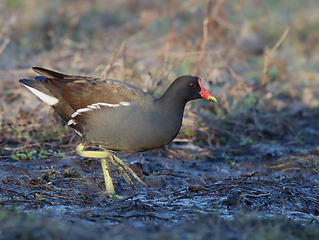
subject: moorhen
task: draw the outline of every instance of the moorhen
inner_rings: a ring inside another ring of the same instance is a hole
[[[83,157],[100,158],[105,182],[107,196],[116,196],[110,175],[109,164],[106,158],[115,165],[129,185],[133,187],[133,183],[128,175],[129,173],[142,185],[147,187],[145,183],[120,159],[114,155],[115,152],[130,153],[160,148],[170,143],[177,135],[181,127],[184,109],[187,101],[203,98],[214,102],[218,101],[202,85],[200,78],[192,76],[182,76],[177,78],[159,99],[130,84],[114,80],[88,77],[67,75],[38,67],[31,68],[41,75],[32,80],[20,78],[20,82],[43,101],[53,107],[65,122],[74,129],[76,133],[82,137],[82,142],[76,148],[76,153]],[[84,147],[98,146],[106,151],[86,151]]]

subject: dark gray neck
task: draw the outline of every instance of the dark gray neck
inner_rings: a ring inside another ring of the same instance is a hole
[[[156,102],[156,107],[159,111],[168,115],[168,117],[171,116],[176,119],[182,119],[185,106],[187,102],[187,100],[185,100],[179,95],[180,94],[173,89],[175,88],[169,87],[163,95]]]

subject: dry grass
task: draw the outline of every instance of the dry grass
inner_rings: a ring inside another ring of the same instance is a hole
[[[21,77],[32,77],[30,66],[41,66],[74,74],[117,79],[130,82],[147,91],[159,96],[174,78],[183,74],[194,74],[204,79],[206,87],[215,95],[220,103],[205,111],[211,111],[218,118],[223,117],[227,114],[255,107],[269,111],[280,111],[291,108],[294,112],[298,106],[313,108],[319,105],[318,97],[315,90],[317,71],[315,67],[318,51],[314,42],[319,38],[315,31],[316,14],[312,11],[318,6],[317,2],[308,0],[306,5],[299,1],[293,1],[288,4],[272,2],[238,1],[234,4],[228,1],[176,2],[157,2],[139,1],[135,3],[106,1],[28,1],[8,0],[1,3],[0,32],[0,44],[2,93],[1,114],[2,136],[8,137],[9,129],[14,129],[13,138],[18,139],[27,128],[21,128],[18,123],[21,119],[21,108],[36,107],[37,101],[30,93],[26,93],[16,82]],[[26,116],[29,120],[38,122],[47,115],[48,107],[44,111],[34,113],[39,116]],[[192,110],[208,108],[198,101],[189,105]],[[292,13],[284,11],[286,6],[293,11],[300,6],[299,11]],[[305,19],[303,15],[307,10],[309,18]],[[271,50],[264,52],[268,46]]]

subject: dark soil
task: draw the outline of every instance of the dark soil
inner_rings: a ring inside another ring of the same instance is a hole
[[[182,234],[191,238],[199,235],[191,223],[198,222],[201,234],[210,236],[218,230],[220,235],[203,239],[231,239],[231,235],[238,239],[250,239],[243,236],[267,230],[269,224],[275,225],[280,229],[278,234],[290,233],[293,239],[307,232],[295,232],[287,219],[296,220],[301,223],[318,223],[319,217],[318,159],[319,151],[316,147],[319,143],[317,138],[319,130],[317,125],[301,125],[305,118],[294,117],[295,130],[301,133],[302,141],[294,141],[286,136],[281,136],[283,140],[275,141],[266,140],[247,145],[234,144],[209,148],[206,143],[194,145],[192,141],[187,143],[179,141],[171,144],[165,149],[137,154],[119,154],[149,187],[147,190],[136,183],[136,190],[128,186],[114,168],[112,174],[117,194],[123,195],[122,199],[109,199],[103,193],[104,184],[99,160],[91,159],[82,159],[72,153],[55,157],[53,153],[71,151],[73,146],[59,144],[33,145],[23,149],[24,153],[36,150],[29,160],[13,160],[12,152],[4,149],[1,163],[1,205],[13,211],[44,216],[43,220],[30,228],[38,228],[45,222],[45,234],[50,235],[50,219],[64,220],[76,230],[79,224],[84,225],[88,231],[106,231],[108,236],[117,236],[121,239],[131,239],[132,235],[143,237],[151,236],[163,238],[168,236],[167,231],[172,231],[172,237],[182,239],[180,231],[173,230],[177,227],[188,230]],[[247,230],[247,225],[240,229],[241,217],[248,225],[255,224],[256,228]],[[315,122],[316,114],[312,113],[308,118],[308,123]],[[215,126],[223,124],[225,126],[228,120],[214,122]],[[47,150],[47,154],[41,159],[40,151]],[[229,226],[235,224],[234,229],[223,231]],[[7,225],[7,231],[17,226],[15,222],[11,227]],[[11,214],[5,213],[3,221],[8,218]],[[29,228],[24,234],[33,234]],[[81,237],[94,237],[87,233]],[[304,229],[305,225],[298,225],[299,229]],[[220,228],[212,227],[218,222]],[[264,229],[259,229],[259,225],[264,225]],[[73,232],[69,228],[62,231]],[[177,138],[182,140],[183,133]]]

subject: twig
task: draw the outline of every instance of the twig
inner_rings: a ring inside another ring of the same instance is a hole
[[[77,20],[78,22],[78,17],[80,13],[80,11],[82,4],[82,0],[78,0],[78,2],[76,12],[72,18],[69,24],[66,32],[62,41],[58,54],[58,58],[60,58],[61,54],[66,42],[66,40],[68,37],[73,27],[76,23]]]
[[[246,198],[247,197],[254,198],[267,197],[271,196],[271,193],[265,193],[263,194],[257,195],[247,194],[243,194],[242,197]]]
[[[256,108],[257,105],[262,95],[264,90],[267,83],[268,69],[269,56],[270,56],[273,54],[283,41],[287,35],[290,29],[288,26],[280,38],[271,50],[269,51],[267,46],[266,45],[264,56],[264,63],[263,74],[261,80],[261,86],[254,106]]]
[[[116,58],[118,53],[118,49],[115,49],[115,50],[112,57],[110,64],[107,66],[106,67],[105,73],[105,77],[102,78],[107,78],[109,72],[112,71],[113,65],[114,62]]]
[[[175,17],[176,11],[176,4],[177,0],[172,0],[170,4],[169,15],[169,25],[170,23],[168,34],[166,38],[166,41],[164,55],[164,60],[163,65],[159,72],[158,73],[156,79],[156,83],[155,81],[152,85],[153,90],[149,91],[150,93],[154,93],[158,88],[158,87],[162,85],[163,80],[168,76],[168,69],[169,57],[172,46],[172,42],[174,38],[175,32],[174,24],[173,22]],[[162,55],[163,54],[161,50],[160,55]]]
[[[170,23],[168,34],[166,38],[165,50],[164,55],[164,61],[163,66],[157,75],[158,76],[157,79],[158,79],[157,86],[151,91],[154,92],[155,92],[158,86],[160,86],[161,83],[164,77],[165,77],[164,74],[165,72],[167,76],[167,71],[169,56],[172,45],[172,41],[174,38],[174,26],[173,22],[175,17],[176,11],[176,0],[172,0],[170,4],[169,15],[169,25]]]
[[[129,219],[131,218],[135,219],[140,217],[145,218],[147,217],[151,219],[158,219],[164,221],[170,221],[170,219],[169,218],[165,218],[157,216],[153,214],[149,213],[145,214],[143,213],[141,214],[133,214],[129,216],[121,216],[125,218],[125,219]]]
[[[29,200],[29,198],[25,196],[25,195],[14,190],[7,189],[3,188],[0,188],[1,191],[6,191],[12,193],[13,193],[20,196]]]
[[[30,203],[33,201],[31,200],[21,200],[13,199],[10,199],[6,200],[0,201],[0,205],[2,205],[9,202],[11,203],[14,202],[21,202]]]
[[[237,82],[232,90],[232,95],[234,95],[234,91],[238,88],[242,86],[243,86],[245,93],[249,92],[247,91],[247,87],[245,83],[243,82],[242,78],[237,75],[231,68],[222,58],[219,53],[220,52],[216,52],[217,57],[218,57],[224,66],[228,69],[231,74],[232,75],[234,76],[237,81]]]
[[[211,17],[214,22],[218,16],[219,10],[220,12],[221,7],[225,0],[217,0],[215,5],[214,6],[212,11],[212,15]]]
[[[203,33],[201,45],[200,50],[200,54],[198,62],[194,70],[193,71],[192,75],[197,76],[199,73],[200,68],[202,64],[205,53],[206,46],[207,42],[208,32],[209,14],[210,14],[209,9],[210,11],[211,0],[207,0],[206,2],[206,6],[205,15],[203,23]]]
[[[124,76],[124,71],[126,68],[127,63],[126,48],[127,44],[127,40],[124,40],[120,49],[121,50],[122,48],[123,56],[123,63],[122,76]]]
[[[268,72],[268,56],[269,56],[268,52],[268,48],[266,45],[264,56],[264,63],[263,74],[261,80],[261,86],[255,103],[255,107],[256,107],[261,97],[263,92],[266,85]]]
[[[260,172],[257,171],[253,173],[248,176],[247,176],[242,180],[237,183],[238,185],[241,184],[249,178],[253,177],[254,176]]]
[[[264,63],[263,74],[261,80],[261,86],[257,97],[255,103],[252,107],[253,114],[254,118],[254,122],[255,124],[261,132],[260,131],[260,133],[263,139],[263,134],[261,133],[263,131],[263,127],[259,124],[258,114],[257,116],[256,108],[261,98],[268,80],[268,55],[268,47],[266,46],[264,54]]]
[[[283,41],[289,32],[290,31],[290,27],[287,27],[285,31],[284,32],[281,37],[275,45],[271,50],[269,53],[270,57],[280,45]]]
[[[128,52],[127,55],[129,57],[140,58],[152,56],[153,57],[163,56],[163,51],[161,48],[161,50],[149,52],[150,51],[142,52],[144,51],[132,52]],[[189,56],[198,55],[202,52],[200,50],[198,51],[194,51],[186,52],[186,53],[183,51],[172,51],[170,52],[170,56],[177,57],[183,57],[184,55]],[[220,52],[217,50],[208,50],[204,53],[209,54],[216,54],[216,52]],[[0,72],[1,74],[1,70]]]
[[[156,91],[158,86],[160,86],[161,82],[164,77],[164,73],[166,72],[168,64],[169,53],[170,53],[172,39],[174,38],[174,28],[172,23],[169,29],[169,30],[165,47],[164,57],[164,61],[163,66],[159,72],[158,75],[158,79],[157,86],[151,91],[154,92]]]
[[[0,47],[0,54],[4,51],[7,45],[9,44],[10,40],[9,38],[5,38],[4,41]]]
[[[169,13],[170,21],[172,22],[175,17],[176,12],[176,8],[177,0],[172,0],[170,6]]]
[[[118,55],[122,52],[123,52],[123,58],[124,62],[121,69],[123,75],[125,66],[126,59],[126,55],[125,50],[126,52],[126,46],[127,40],[124,40],[121,45],[119,49],[115,49],[115,50],[112,57],[110,64],[105,67],[105,69],[104,76],[102,72],[102,74],[101,78],[107,78],[108,74],[111,72],[113,72],[113,65]]]
[[[24,149],[30,147],[34,147],[35,146],[40,147],[39,143],[35,143],[37,144],[28,144],[24,146],[14,148],[6,147],[2,148],[5,150],[12,151]]]
[[[80,201],[86,203],[91,203],[90,201],[78,199],[68,197],[57,195],[47,193],[43,192],[36,192],[41,195],[45,195],[47,196],[59,198],[64,199],[76,201]]]

